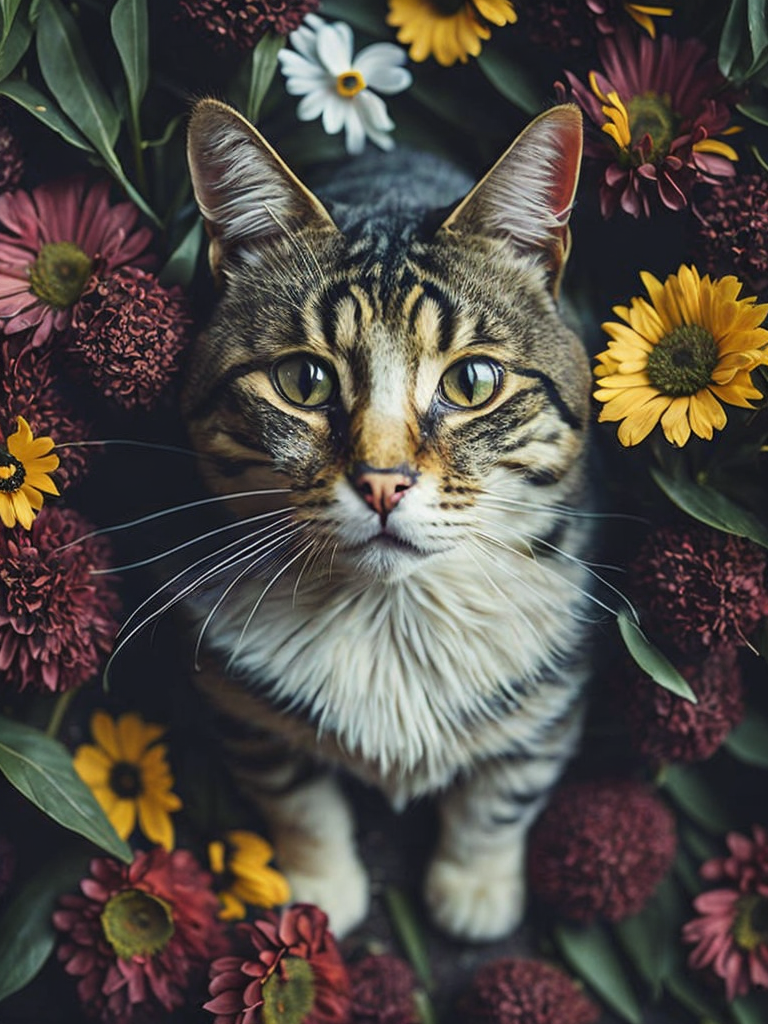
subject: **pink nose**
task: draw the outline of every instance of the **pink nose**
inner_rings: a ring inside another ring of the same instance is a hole
[[[414,482],[414,476],[395,470],[376,470],[367,468],[356,473],[353,478],[353,483],[358,492],[366,503],[385,520],[388,515],[402,499]]]

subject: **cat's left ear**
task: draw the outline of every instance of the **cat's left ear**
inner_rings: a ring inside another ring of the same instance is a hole
[[[461,234],[505,238],[517,251],[541,254],[550,272],[552,292],[556,295],[570,248],[569,218],[578,182],[582,151],[582,118],[580,109],[574,104],[564,104],[548,110],[530,123],[495,164],[443,223],[442,229]]]

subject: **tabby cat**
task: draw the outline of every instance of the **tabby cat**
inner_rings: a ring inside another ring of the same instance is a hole
[[[353,819],[332,770],[339,766],[382,788],[396,807],[425,794],[437,794],[442,825],[424,889],[437,925],[458,936],[483,941],[509,933],[523,913],[525,835],[578,742],[587,668],[589,572],[581,559],[590,546],[587,458],[589,367],[582,345],[558,313],[557,290],[569,246],[568,222],[581,160],[581,119],[576,106],[557,106],[533,121],[474,189],[462,173],[431,156],[396,151],[348,162],[316,196],[305,187],[253,127],[226,104],[207,98],[192,111],[188,149],[194,191],[210,235],[210,263],[223,288],[211,321],[191,352],[183,401],[184,415],[208,485],[247,527],[240,541],[224,546],[189,596],[202,652],[197,682],[220,719],[236,779],[262,812],[295,897],[324,907],[339,934],[363,920],[369,899],[367,875],[355,849]]]

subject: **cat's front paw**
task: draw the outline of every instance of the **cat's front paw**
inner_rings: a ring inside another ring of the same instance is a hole
[[[481,864],[465,865],[448,859],[436,858],[429,867],[425,883],[425,898],[434,921],[441,929],[458,938],[471,941],[492,941],[508,935],[520,924],[524,912],[526,889],[522,872],[511,870],[508,863],[491,865]]]
[[[367,873],[358,857],[333,860],[318,866],[317,872],[311,874],[304,870],[284,869],[291,888],[291,902],[303,902],[317,905],[328,915],[330,928],[336,938],[341,938],[364,920],[369,906],[369,882]]]

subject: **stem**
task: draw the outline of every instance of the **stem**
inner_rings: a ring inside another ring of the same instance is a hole
[[[51,738],[56,738],[62,723],[70,704],[76,693],[76,689],[71,689],[60,694],[56,700],[47,727],[45,731],[47,736]]]
[[[129,132],[133,148],[134,162],[138,187],[142,195],[146,196],[148,185],[144,161],[144,155],[142,147],[141,130],[139,120],[138,110],[132,108],[129,126]]]

